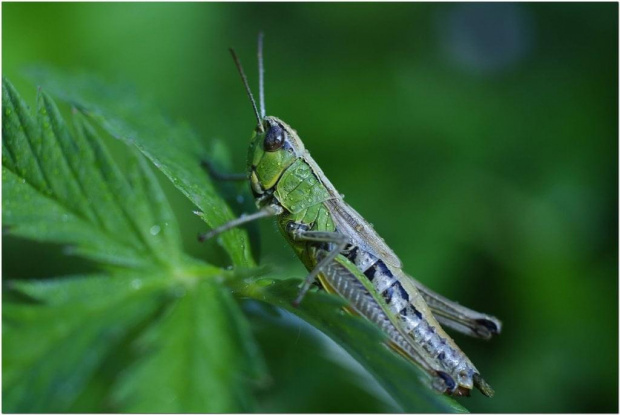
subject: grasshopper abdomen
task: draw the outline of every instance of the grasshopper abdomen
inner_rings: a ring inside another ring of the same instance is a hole
[[[392,271],[388,265],[371,253],[358,247],[347,250],[344,254],[351,262],[355,264],[371,283],[378,294],[385,302],[386,306],[393,315],[398,316],[400,327],[410,338],[417,345],[421,346],[421,353],[426,353],[433,361],[433,369],[446,372],[453,378],[458,378],[459,387],[468,388],[473,387],[473,378],[478,371],[462,351],[451,341],[431,315],[426,310],[417,308],[412,297],[417,294],[404,287],[395,271]]]

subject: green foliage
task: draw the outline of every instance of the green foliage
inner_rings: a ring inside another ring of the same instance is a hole
[[[218,282],[227,272],[183,255],[175,216],[144,157],[131,148],[125,172],[112,160],[93,127],[78,113],[74,114],[75,130],[69,130],[53,101],[43,91],[38,94],[36,120],[9,82],[3,80],[3,221],[13,235],[43,241],[70,244],[72,253],[87,257],[100,264],[105,274],[11,284],[12,290],[30,298],[30,302],[8,302],[3,309],[4,323],[3,386],[5,411],[30,412],[67,411],[103,367],[104,362],[121,342],[127,342],[137,329],[145,335],[129,342],[131,347],[145,347],[134,367],[113,384],[110,393],[120,401],[115,409],[149,412],[199,411],[204,412],[241,411],[251,409],[252,398],[245,379],[256,377],[261,365],[246,324],[231,296]],[[212,398],[201,402],[183,398],[199,389]],[[187,373],[175,364],[193,369],[195,376],[188,382]],[[167,365],[157,365],[164,358]],[[162,394],[162,383],[168,390]]]
[[[150,286],[137,289],[129,278],[90,275],[56,280],[15,284],[13,288],[25,294],[33,293],[37,302],[33,304],[18,304],[10,303],[4,305],[3,368],[3,379],[4,411],[15,412],[65,412],[84,390],[89,381],[101,368],[105,357],[142,321],[152,317],[162,301],[162,286],[149,281]]]
[[[59,97],[77,106],[100,126],[113,136],[120,139],[137,148],[197,207],[202,211],[201,216],[209,226],[214,227],[235,218],[230,209],[218,194],[216,189],[201,167],[201,161],[209,160],[207,150],[202,142],[187,125],[170,121],[148,100],[136,101],[133,89],[125,85],[107,85],[91,77],[81,74],[65,74],[42,70],[35,70],[33,76]],[[234,229],[221,236],[221,240],[233,263],[240,266],[253,265],[246,233],[240,229]]]
[[[246,389],[236,386],[243,371],[231,370],[230,364],[245,356],[250,357],[243,364],[250,370],[248,374],[254,378],[262,375],[261,358],[253,347],[253,339],[248,334],[246,324],[230,293],[221,285],[212,280],[201,282],[187,291],[183,298],[171,307],[160,320],[142,333],[136,345],[142,352],[143,358],[138,359],[121,379],[117,393],[124,410],[131,412],[152,412],[154,407],[159,412],[172,413],[195,412],[208,412],[232,409],[248,411],[254,407],[252,398]],[[216,334],[228,332],[230,327],[244,328],[225,337]],[[210,374],[211,381],[205,382],[205,374]],[[153,353],[143,353],[151,349]],[[178,380],[170,383],[170,379]]]
[[[131,155],[126,179],[111,159],[90,125],[77,113],[74,118],[76,134],[71,135],[56,106],[45,93],[40,92],[37,101],[37,119],[33,118],[9,82],[3,82],[3,186],[3,219],[12,234],[40,240],[75,244],[76,253],[103,263],[129,267],[146,267],[158,265],[174,265],[179,259],[181,250],[178,230],[174,216],[158,184],[142,159],[135,152]]]
[[[267,114],[282,118],[298,131],[309,151],[348,202],[372,223],[402,260],[406,271],[436,291],[471,308],[500,317],[506,329],[495,340],[483,342],[455,334],[455,339],[498,393],[490,400],[478,394],[458,400],[473,412],[566,413],[618,413],[618,3],[398,3],[196,2],[189,3],[61,2],[7,2],[2,5],[2,70],[34,110],[36,88],[23,76],[25,67],[43,62],[68,72],[80,67],[107,79],[129,79],[141,94],[122,105],[144,105],[145,91],[172,117],[186,119],[222,172],[238,172],[243,165],[254,117],[226,47],[236,48],[256,94],[256,33],[265,31],[265,86]],[[267,412],[391,412],[399,408],[346,352],[294,315],[259,301],[243,299],[241,307],[269,367],[270,383],[256,392],[259,410]],[[61,255],[67,244],[55,245],[4,235],[2,273],[6,279],[97,273],[89,260]],[[216,240],[199,245],[195,234],[208,228],[191,210],[200,210],[153,168],[177,217],[185,253],[223,267],[231,262]],[[255,257],[284,278],[304,275],[303,267],[268,220],[247,227]],[[100,406],[116,376],[134,359],[122,341],[71,410],[86,412],[96,407],[115,412],[112,402]],[[245,183],[218,184],[218,196],[224,196],[237,216],[254,208]],[[128,146],[102,136],[114,159],[124,168]],[[68,79],[51,96],[80,89]],[[114,101],[105,88],[92,102]],[[178,146],[188,146],[193,136],[175,138]],[[60,105],[69,126],[72,120],[66,106]],[[222,158],[222,149],[232,157],[228,166]],[[162,137],[139,136],[139,140],[158,140]],[[243,189],[245,207],[237,199]],[[213,149],[215,139],[224,145]]]
[[[252,387],[266,384],[268,371],[250,327],[234,297],[257,299],[296,314],[337,342],[367,369],[405,412],[464,411],[455,401],[430,391],[421,371],[383,346],[384,336],[365,320],[342,313],[342,300],[323,293],[310,293],[299,310],[289,305],[296,292],[299,279],[272,280],[256,279],[260,270],[253,265],[245,232],[239,230],[221,240],[236,269],[232,271],[217,268],[184,253],[175,216],[144,155],[203,212],[199,215],[213,227],[231,217],[232,213],[198,165],[208,155],[188,128],[164,120],[151,105],[139,105],[132,96],[83,78],[75,82],[80,88],[68,93],[73,83],[57,74],[50,89],[73,104],[73,128],[66,125],[55,103],[45,92],[39,91],[35,118],[9,82],[3,79],[3,221],[11,235],[70,246],[68,253],[85,257],[100,268],[99,274],[10,282],[3,310],[3,379],[4,412],[112,411],[131,412],[237,412],[259,410]],[[101,128],[129,144],[126,163],[112,159],[98,133]]]

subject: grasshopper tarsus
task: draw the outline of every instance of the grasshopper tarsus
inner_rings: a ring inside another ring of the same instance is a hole
[[[499,334],[501,330],[501,325],[500,325],[494,321],[489,319],[477,319],[476,322],[487,329],[491,335],[495,334]]]
[[[495,392],[492,388],[480,375],[481,374],[476,373],[473,377],[474,384],[485,396],[489,397],[493,397],[495,393]]]

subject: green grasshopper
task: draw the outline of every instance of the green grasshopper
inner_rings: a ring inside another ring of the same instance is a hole
[[[261,33],[258,45],[260,112],[257,107],[241,64],[234,51],[231,52],[258,122],[250,143],[246,173],[239,175],[221,175],[207,165],[213,176],[220,179],[249,179],[258,210],[255,214],[243,216],[200,236],[204,240],[244,223],[262,218],[275,216],[281,232],[309,271],[293,304],[298,306],[316,278],[327,292],[334,293],[348,301],[348,311],[365,317],[383,331],[389,339],[389,345],[402,355],[420,366],[430,375],[432,387],[441,393],[457,396],[468,396],[474,386],[487,396],[492,396],[495,392],[483,379],[473,364],[441,327],[439,323],[471,336],[488,339],[501,331],[501,323],[496,318],[468,309],[437,294],[403,272],[400,260],[368,222],[346,203],[307,151],[295,130],[277,117],[266,116],[264,102],[264,77]]]

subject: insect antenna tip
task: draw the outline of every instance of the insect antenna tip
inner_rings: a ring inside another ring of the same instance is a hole
[[[256,102],[249,86],[249,83],[245,74],[243,68],[239,59],[234,49],[230,47],[229,49],[242,80],[244,86],[253,108],[256,117],[258,122],[259,129],[263,130],[262,129],[262,119],[257,107]]]

